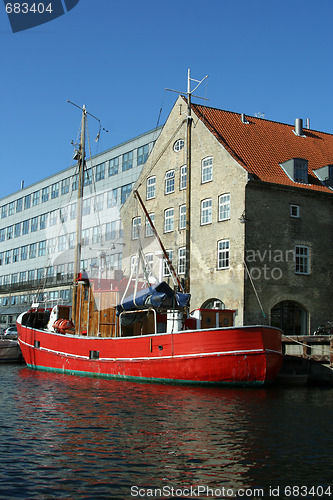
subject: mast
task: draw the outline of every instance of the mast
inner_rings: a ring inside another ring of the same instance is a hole
[[[77,280],[80,269],[81,257],[81,249],[82,245],[81,241],[82,237],[82,206],[83,198],[84,178],[85,156],[85,139],[86,117],[87,114],[85,105],[83,105],[82,112],[81,133],[80,137],[79,152],[78,187],[77,207],[76,228],[76,238],[74,258],[73,294],[72,299],[72,315],[76,314],[75,313],[77,302]]]

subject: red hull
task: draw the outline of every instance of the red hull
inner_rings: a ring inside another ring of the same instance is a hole
[[[169,334],[146,335],[138,337],[103,338],[63,335],[36,329],[18,324],[19,340],[23,356],[27,364],[31,368],[79,375],[142,380],[149,381],[191,383],[256,385],[274,381],[279,372],[282,362],[280,331],[273,328],[261,326],[186,331]],[[99,359],[90,359],[91,355],[96,357],[98,352]]]

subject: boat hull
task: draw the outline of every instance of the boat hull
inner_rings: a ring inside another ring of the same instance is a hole
[[[24,360],[30,368],[85,376],[171,383],[206,384],[262,385],[271,382],[277,377],[282,364],[281,343],[281,332],[273,328],[261,326],[224,328],[178,332],[171,334],[144,335],[139,337],[127,337],[107,338],[66,335],[36,329],[18,324],[19,341]]]
[[[17,340],[0,339],[0,363],[18,363],[23,361],[23,360],[19,344]]]

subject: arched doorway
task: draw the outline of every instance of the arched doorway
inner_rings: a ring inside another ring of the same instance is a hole
[[[299,304],[293,301],[282,301],[277,304],[271,309],[271,325],[279,328],[287,335],[308,335],[307,318],[307,311]]]

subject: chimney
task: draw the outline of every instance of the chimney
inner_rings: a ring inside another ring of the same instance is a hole
[[[24,180],[21,180],[21,189],[24,189]]]
[[[296,118],[295,121],[295,134],[298,136],[302,136],[303,134],[303,120],[300,118]]]

